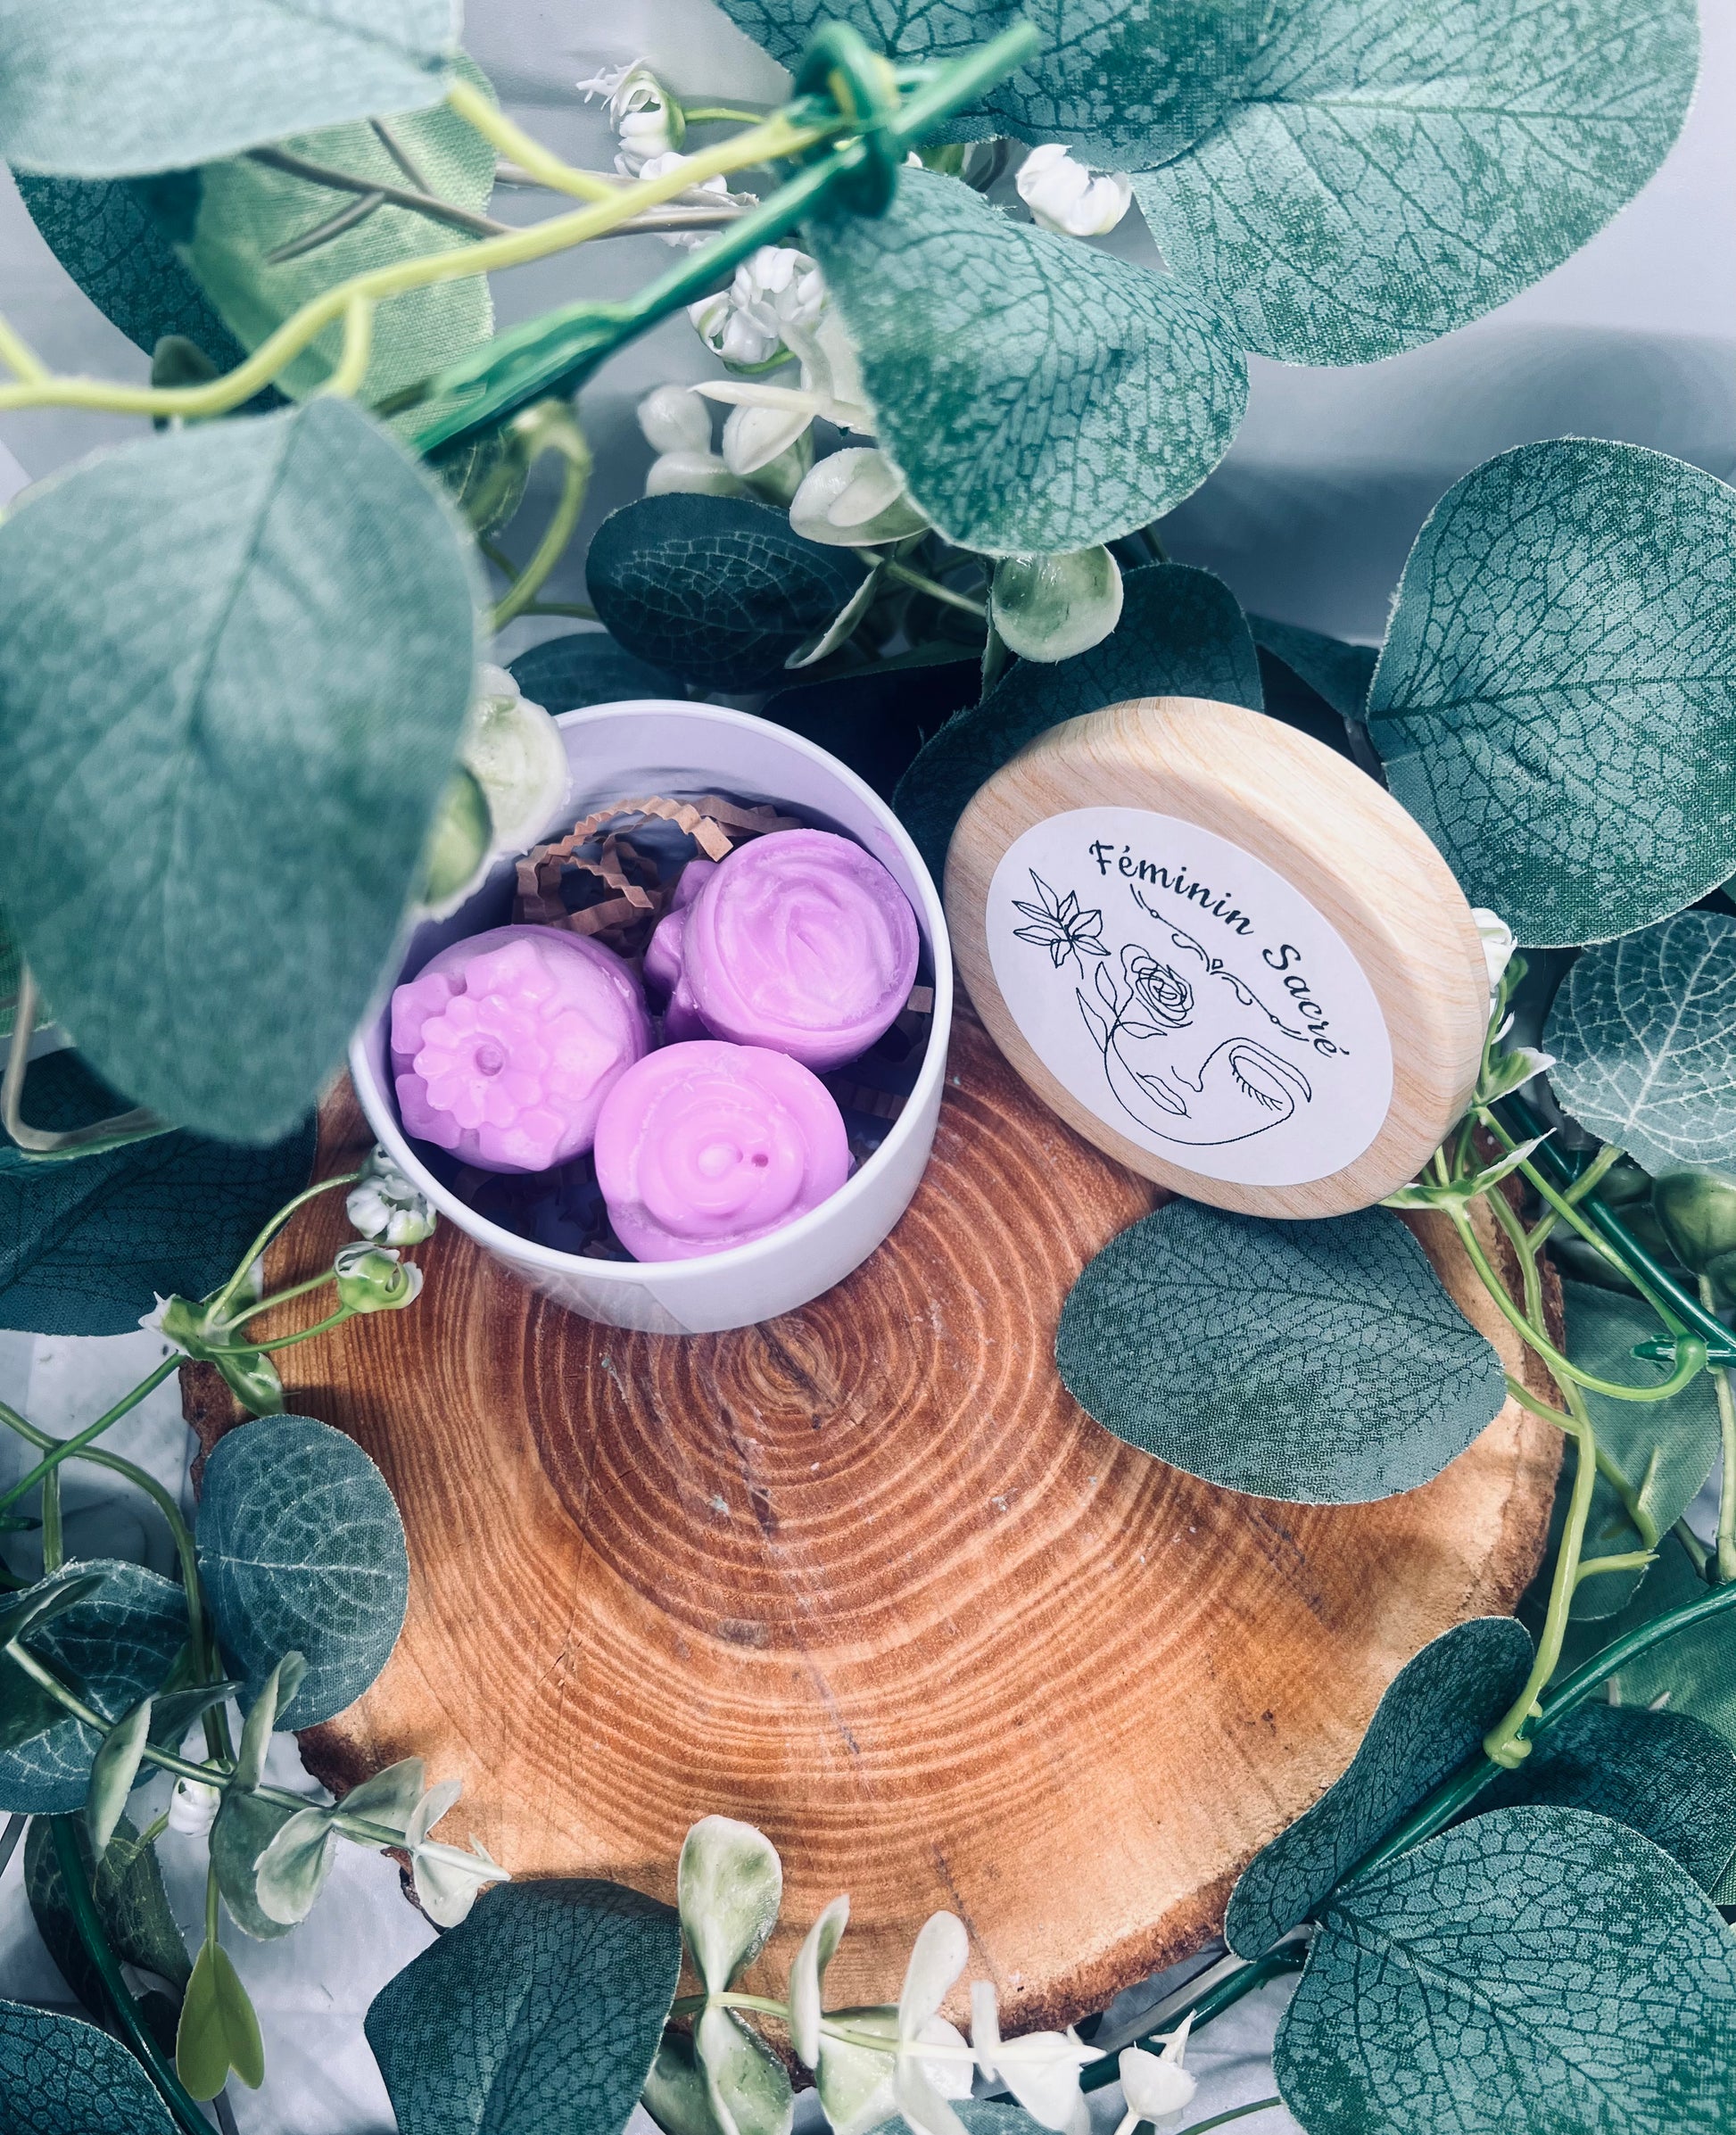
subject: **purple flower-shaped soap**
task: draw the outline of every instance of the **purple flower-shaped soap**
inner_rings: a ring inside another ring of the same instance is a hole
[[[688,912],[706,882],[716,873],[718,863],[697,857],[687,864],[677,882],[669,909],[658,922],[645,951],[643,966],[648,985],[667,998],[664,1012],[663,1037],[666,1044],[710,1036],[684,978],[684,939]]]
[[[829,1070],[863,1053],[889,1028],[905,1005],[916,971],[920,938],[911,905],[886,869],[852,840],[803,828],[764,836],[734,850],[706,881],[686,915],[681,944],[682,984],[708,1030],[737,1043],[773,1048],[815,1070]]]
[[[641,1262],[670,1261],[715,1254],[763,1237],[797,1220],[836,1192],[847,1178],[849,1163],[845,1126],[836,1103],[813,1072],[781,1053],[709,1039],[668,1045],[629,1068],[608,1092],[598,1121],[594,1154],[597,1175],[619,1242]]]
[[[565,1163],[591,1146],[602,1102],[614,1084],[650,1047],[649,1023],[638,984],[625,964],[608,950],[578,937],[537,925],[511,925],[461,941],[437,955],[415,980],[395,989],[392,1002],[391,1053],[401,1115],[407,1132],[449,1150],[481,1170],[538,1172]]]

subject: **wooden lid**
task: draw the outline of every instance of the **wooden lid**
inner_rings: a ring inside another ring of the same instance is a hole
[[[1310,737],[1242,707],[1169,697],[1121,703],[1051,728],[993,776],[966,807],[949,848],[944,894],[959,972],[978,1013],[1013,1065],[1069,1125],[1132,1169],[1193,1198],[1242,1212],[1282,1217],[1325,1217],[1370,1204],[1412,1178],[1462,1114],[1475,1086],[1489,1008],[1486,967],[1474,917],[1449,867],[1418,824],[1374,780]]]

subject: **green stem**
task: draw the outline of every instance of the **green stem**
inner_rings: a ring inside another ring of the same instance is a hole
[[[243,1325],[254,1317],[260,1316],[298,1297],[322,1287],[333,1280],[333,1270],[328,1267],[303,1281],[263,1298],[218,1323],[215,1331],[227,1333]]]
[[[934,579],[895,559],[888,559],[880,566],[885,575],[917,590],[942,603],[971,616],[980,622],[987,622],[988,611],[985,604],[954,592]]]
[[[753,125],[762,123],[767,113],[729,105],[683,106],[683,117],[689,124],[713,122]]]
[[[559,454],[564,461],[561,492],[541,542],[492,613],[492,629],[498,632],[529,608],[567,548],[582,515],[591,468],[591,457],[583,434],[564,404],[557,400],[518,418],[532,445],[531,464],[550,451]]]
[[[4,1511],[54,1471],[63,1461],[79,1453],[151,1393],[178,1369],[182,1357],[178,1352],[161,1362],[150,1375],[96,1420],[71,1438],[55,1443],[54,1450],[22,1478],[0,1495],[0,1511]]]
[[[1736,1579],[1736,1396],[1732,1393],[1728,1371],[1721,1368],[1711,1370],[1720,1422],[1722,1464],[1715,1546],[1716,1578],[1721,1585]],[[1709,1312],[1713,1308],[1715,1294],[1710,1278],[1702,1274],[1699,1285],[1701,1302]]]
[[[211,2135],[210,2124],[184,2087],[172,2065],[165,2057],[143,2019],[110,1945],[87,1882],[84,1865],[69,1816],[54,1816],[48,1821],[56,1859],[79,1935],[97,1972],[130,2048],[147,2072],[184,2135]]]
[[[1630,1521],[1649,1551],[1655,1549],[1660,1537],[1655,1522],[1641,1503],[1641,1495],[1612,1454],[1600,1444],[1597,1452],[1597,1469],[1618,1496]],[[1509,1394],[1529,1411],[1570,1436],[1574,1435],[1573,1419],[1530,1393],[1521,1381],[1510,1373],[1505,1376]]]
[[[1219,1980],[1190,2003],[1173,2008],[1164,2019],[1165,2035],[1191,2012],[1195,2032],[1252,1992],[1287,1973],[1302,1969],[1308,1957],[1305,1944],[1288,1941]],[[1120,2079],[1115,2057],[1106,2056],[1081,2071],[1080,2086],[1086,2092],[1105,2088]],[[1147,2046],[1162,2034],[1147,2032],[1136,2043]]]
[[[316,1182],[306,1188],[278,1210],[257,1235],[226,1284],[211,1303],[213,1320],[221,1320],[253,1265],[299,1209],[327,1192],[355,1184],[361,1175],[359,1170]]]
[[[44,1478],[41,1499],[41,1549],[44,1575],[59,1570],[64,1560],[61,1482],[60,1473],[56,1469]]]
[[[336,1311],[302,1330],[269,1340],[240,1346],[208,1345],[202,1349],[201,1355],[206,1357],[226,1356],[244,1358],[285,1349],[335,1328],[355,1315],[353,1308],[341,1305]]]
[[[1681,1632],[1736,1607],[1736,1584],[1714,1587],[1705,1595],[1678,1610],[1657,1617],[1623,1635],[1570,1675],[1544,1703],[1533,1738],[1540,1737],[1589,1700],[1606,1680],[1640,1655]]]

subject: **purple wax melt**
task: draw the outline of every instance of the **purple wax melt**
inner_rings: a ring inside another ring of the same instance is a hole
[[[836,1102],[812,1072],[780,1052],[712,1040],[668,1045],[629,1067],[609,1091],[598,1119],[594,1154],[597,1175],[617,1238],[641,1262],[673,1261],[715,1254],[767,1235],[807,1213],[843,1186],[850,1166],[845,1127]]]
[[[574,935],[540,925],[510,925],[451,945],[393,995],[391,1025],[392,1062],[403,1128],[481,1169],[508,1172],[537,1172],[565,1163],[591,1147],[601,1105],[613,1085],[650,1047],[650,1027],[639,986],[627,966],[609,951]]]
[[[906,1003],[917,966],[920,936],[911,906],[887,870],[855,842],[837,834],[806,829],[769,833],[737,848],[709,875],[686,915],[680,945],[682,984],[707,1030],[738,1044],[773,1048],[817,1071],[833,1068],[860,1055],[889,1029]]]
[[[664,1013],[663,1038],[666,1044],[700,1039],[712,1035],[700,1015],[684,976],[684,937],[689,911],[705,884],[717,871],[718,863],[699,857],[688,863],[678,881],[669,908],[658,922],[644,953],[643,966],[648,985],[667,998]]]

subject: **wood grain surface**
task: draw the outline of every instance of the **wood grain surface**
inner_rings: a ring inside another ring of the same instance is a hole
[[[1021,1074],[1082,1135],[1142,1175],[1218,1206],[1262,1215],[1320,1218],[1369,1205],[1411,1179],[1466,1110],[1478,1071],[1489,1010],[1485,960],[1469,906],[1450,868],[1417,823],[1375,780],[1311,737],[1239,707],[1183,697],[1121,702],[1048,729],[980,787],[963,815],[948,851],[944,898],[959,974],[977,1013]],[[1346,943],[1371,984],[1393,1043],[1393,1098],[1373,1141],[1351,1163],[1322,1178],[1291,1186],[1239,1185],[1190,1171],[1182,1155],[1156,1156],[1079,1100],[1037,1056],[1015,1022],[994,977],[985,911],[996,867],[1012,842],[1045,818],[1094,806],[1143,808],[1198,824],[1262,860],[1297,889]]]
[[[442,1837],[479,1836],[517,1874],[600,1874],[672,1899],[677,1849],[690,1821],[715,1810],[763,1826],[786,1863],[785,1919],[756,1976],[781,1990],[796,1941],[827,1899],[849,1891],[853,1920],[827,1984],[839,2002],[894,1999],[912,1935],[932,1909],[958,1911],[1013,2029],[1076,2018],[1212,1933],[1238,1868],[1343,1768],[1387,1681],[1422,1643],[1462,1617],[1511,1609],[1540,1554],[1559,1442],[1513,1404],[1432,1485],[1369,1508],[1297,1509],[1211,1488],[1121,1444],[1079,1411],[1057,1379],[1051,1346],[1062,1297],[1086,1261],[1159,1197],[1039,1105],[967,1014],[957,1029],[933,1165],[894,1237],[847,1283],[801,1311],[749,1331],[685,1339],[624,1334],[570,1316],[518,1285],[450,1225],[418,1252],[428,1282],[415,1309],[358,1322],[281,1355],[290,1406],[343,1427],[381,1464],[404,1515],[412,1568],[408,1623],[385,1674],[351,1710],[302,1738],[310,1767],[338,1790],[411,1752],[466,1790]],[[343,1235],[336,1194],[279,1254],[273,1281],[317,1269]],[[1442,1227],[1421,1234],[1456,1295],[1498,1343],[1504,1329]],[[351,1161],[366,1136],[352,1102],[327,1107],[327,1169]],[[231,1421],[203,1367],[187,1372],[188,1408],[206,1436]]]

